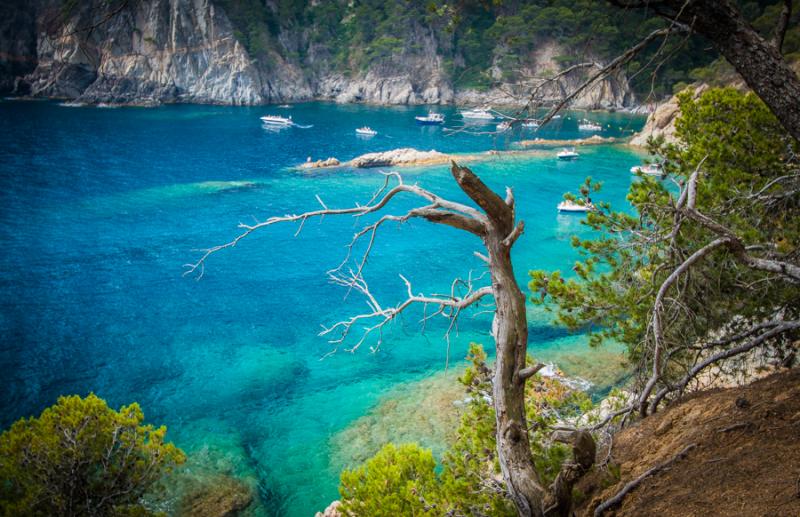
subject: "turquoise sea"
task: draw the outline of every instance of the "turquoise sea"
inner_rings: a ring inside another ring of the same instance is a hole
[[[363,153],[404,147],[464,154],[512,147],[519,138],[577,138],[576,112],[538,132],[495,136],[475,128],[448,135],[441,127],[417,127],[412,118],[427,109],[299,104],[287,109],[256,107],[167,106],[155,109],[68,108],[53,102],[27,102],[0,100],[0,250],[0,424],[4,429],[19,417],[37,414],[62,394],[95,392],[115,407],[137,400],[149,421],[169,426],[169,438],[208,466],[239,476],[258,488],[259,501],[250,513],[265,515],[309,516],[335,498],[339,468],[348,461],[336,449],[336,436],[400,386],[411,386],[444,370],[449,350],[442,338],[445,321],[433,323],[421,334],[415,313],[392,326],[377,354],[366,346],[353,354],[340,351],[322,360],[332,345],[317,335],[321,327],[366,309],[364,299],[327,282],[325,273],[344,258],[345,246],[361,223],[348,217],[309,221],[297,238],[295,225],[274,226],[209,259],[203,279],[182,276],[184,264],[198,258],[199,249],[226,242],[237,234],[236,223],[317,208],[316,194],[331,208],[365,202],[384,179],[378,170],[334,170],[302,172],[290,168],[309,157],[349,159]],[[529,268],[570,269],[576,255],[569,243],[571,235],[584,232],[578,215],[557,215],[555,205],[589,175],[604,182],[604,190],[592,197],[622,205],[632,178],[629,170],[642,156],[623,146],[583,147],[579,161],[557,162],[554,149],[522,156],[499,155],[469,164],[492,188],[514,187],[525,232],[513,255],[518,280],[526,286]],[[365,275],[384,305],[397,303],[406,290],[398,274],[407,276],[417,292],[443,293],[455,276],[481,275],[482,263],[472,255],[481,243],[452,229],[416,222],[387,226],[378,237]],[[542,310],[530,308],[530,349],[537,358],[562,362],[567,373],[592,377],[585,339],[552,326]],[[463,358],[470,340],[491,345],[486,314],[464,316],[449,349],[450,370]],[[400,169],[405,180],[463,201],[445,166]],[[642,117],[593,113],[588,116],[603,123],[606,135],[629,134],[643,125]],[[264,130],[258,117],[265,114],[290,114],[309,129]],[[353,131],[366,124],[380,132],[370,140],[357,137]],[[401,199],[390,211],[398,214],[414,201]],[[458,120],[452,108],[442,108],[449,122]]]

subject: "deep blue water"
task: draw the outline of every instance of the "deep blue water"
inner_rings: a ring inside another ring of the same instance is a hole
[[[391,327],[379,352],[338,353],[320,361],[332,346],[317,334],[321,326],[366,309],[363,299],[327,282],[325,272],[339,263],[358,223],[349,217],[309,221],[298,238],[293,225],[271,227],[210,258],[202,280],[182,276],[183,265],[198,258],[198,249],[226,242],[236,235],[236,224],[317,207],[316,193],[331,207],[365,202],[383,179],[377,170],[299,172],[289,168],[311,157],[348,159],[366,152],[405,147],[464,153],[506,148],[519,137],[577,138],[575,114],[538,134],[496,136],[469,130],[447,137],[440,127],[416,127],[412,117],[425,109],[307,104],[283,109],[180,106],[145,109],[66,108],[51,102],[2,102],[0,106],[0,372],[4,380],[0,401],[1,427],[54,403],[59,394],[95,392],[115,407],[138,400],[149,421],[168,425],[170,438],[189,452],[211,450],[224,454],[227,467],[258,482],[263,514],[308,516],[336,497],[338,464],[332,464],[331,437],[369,410],[393,386],[443,370],[447,354],[441,321],[421,333],[412,315]],[[582,149],[580,161],[559,163],[551,150],[530,157],[504,156],[470,164],[493,189],[513,185],[526,231],[513,252],[517,276],[525,284],[529,268],[569,269],[576,256],[569,244],[571,234],[582,231],[578,217],[558,215],[555,208],[564,191],[575,190],[588,174],[604,181],[605,189],[595,197],[621,204],[632,177],[627,170],[641,158],[624,147],[607,146]],[[444,292],[453,277],[483,270],[472,252],[481,248],[478,240],[448,228],[415,222],[385,227],[376,243],[365,275],[385,306],[396,303],[406,291],[398,273],[408,276],[417,291]],[[550,325],[545,315],[531,308],[531,351],[542,358],[557,359],[561,353],[582,353],[585,342]],[[406,180],[463,201],[445,166],[401,170]],[[489,343],[487,317],[464,318],[450,348],[451,363],[463,358],[469,341]],[[284,112],[313,128],[269,132],[260,127],[259,115]],[[616,114],[592,114],[612,136],[641,126],[643,120]],[[355,137],[354,128],[367,124],[381,133],[371,140]],[[401,199],[391,212],[412,206]],[[442,109],[453,120],[453,109]]]

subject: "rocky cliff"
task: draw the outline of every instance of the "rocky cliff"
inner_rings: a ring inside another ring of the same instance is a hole
[[[32,0],[13,0],[0,7],[0,91],[15,94],[71,99],[78,102],[144,105],[181,102],[245,105],[317,99],[344,102],[365,102],[387,104],[437,104],[444,103],[509,105],[523,103],[531,83],[509,80],[493,66],[493,87],[485,89],[456,88],[450,72],[453,51],[426,25],[412,21],[398,30],[401,51],[389,51],[371,59],[369,67],[357,67],[334,57],[324,39],[315,41],[303,27],[279,24],[259,40],[242,32],[226,11],[230,2],[207,0]],[[617,108],[631,105],[635,100],[623,76],[608,79],[576,100],[574,108]],[[525,65],[522,71],[527,78],[545,75],[561,68],[555,58],[569,51],[554,43],[546,44],[522,59]],[[553,100],[579,83],[584,75],[575,73],[550,86],[544,97]],[[260,9],[280,9],[267,1]]]

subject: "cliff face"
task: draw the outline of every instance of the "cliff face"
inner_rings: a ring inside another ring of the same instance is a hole
[[[25,77],[32,95],[75,99],[82,102],[99,102],[137,104],[154,104],[162,102],[183,102],[249,104],[264,102],[259,74],[252,64],[245,49],[233,36],[231,25],[225,14],[205,0],[152,0],[127,4],[117,13],[108,13],[101,0],[81,3],[75,12],[65,19],[53,18],[56,7],[46,4],[38,6],[36,20],[36,68]]]
[[[447,68],[447,50],[429,28],[414,22],[397,30],[405,40],[413,42],[413,51],[388,53],[366,68],[351,69],[334,59],[324,41],[311,41],[302,27],[280,26],[256,56],[245,48],[244,36],[234,25],[220,2],[209,0],[141,0],[137,2],[94,0],[79,2],[68,0],[16,0],[2,7],[0,26],[0,91],[37,96],[73,99],[79,102],[148,105],[177,102],[212,103],[243,105],[316,99],[389,104],[518,104],[523,101],[531,84],[496,81],[497,86],[487,91],[455,88]],[[623,76],[607,80],[577,99],[572,106],[580,108],[603,108],[628,106],[635,100]],[[524,73],[534,77],[560,68],[553,58],[566,50],[547,44],[529,57]],[[554,99],[580,82],[582,74],[573,74],[550,87],[545,97]]]

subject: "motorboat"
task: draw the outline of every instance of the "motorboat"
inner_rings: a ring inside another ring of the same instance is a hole
[[[260,117],[260,118],[263,123],[270,126],[277,126],[286,127],[294,125],[291,117],[285,117],[273,115],[268,115]]]
[[[491,121],[495,120],[495,116],[488,109],[478,109],[462,110],[459,112],[464,119],[475,120],[480,120]]]
[[[512,127],[512,121],[508,120],[500,123],[496,126],[497,131],[503,132],[506,131],[510,130]]]
[[[563,150],[558,152],[557,156],[559,160],[569,160],[578,159],[579,155],[574,148],[564,148]]]
[[[358,135],[367,136],[373,136],[377,135],[377,131],[376,131],[371,128],[367,126],[363,126],[365,127],[358,128],[355,130]]]
[[[594,209],[593,203],[587,201],[585,202],[577,202],[570,200],[564,200],[557,205],[558,212],[573,213],[585,213],[590,211]]]
[[[662,165],[658,163],[652,163],[650,164],[640,165],[631,167],[630,171],[635,174],[640,173],[645,175],[656,176],[662,176],[665,172]]]
[[[418,124],[425,125],[435,125],[444,124],[445,118],[443,114],[433,112],[429,112],[426,116],[416,116],[415,119]]]
[[[540,127],[540,123],[536,120],[532,119],[528,119],[521,124],[525,128],[533,129],[537,129]]]
[[[601,131],[603,127],[594,122],[587,119],[583,119],[578,125],[578,129],[582,131]]]

